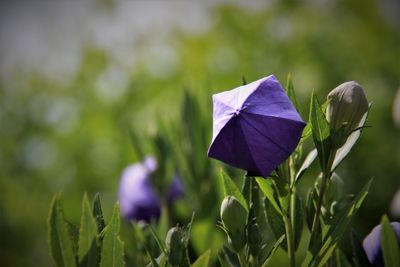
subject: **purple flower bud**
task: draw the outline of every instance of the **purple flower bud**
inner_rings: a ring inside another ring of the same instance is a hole
[[[168,200],[169,202],[173,202],[178,199],[184,196],[184,186],[183,186],[181,178],[177,175],[175,175],[171,183],[170,190],[168,194]]]
[[[152,187],[150,179],[150,175],[157,167],[157,161],[152,157],[147,157],[143,163],[139,163],[128,166],[123,172],[120,182],[118,196],[121,208],[121,214],[128,221],[132,220],[137,221],[144,221],[149,222],[153,219],[158,219],[161,211],[159,199]]]
[[[379,267],[384,267],[383,255],[381,247],[381,231],[382,225],[377,225],[379,226],[374,227],[372,231],[367,235],[363,241],[363,247],[369,261],[372,265]],[[398,222],[392,222],[391,225],[396,234],[398,243],[400,244],[400,223]]]

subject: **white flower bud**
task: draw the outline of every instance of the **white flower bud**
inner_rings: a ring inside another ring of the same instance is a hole
[[[359,126],[361,120],[364,115],[369,109],[369,105],[365,94],[363,89],[357,82],[353,81],[349,81],[342,84],[338,86],[329,93],[328,98],[329,103],[327,107],[326,114],[327,119],[330,125],[333,130],[339,130],[344,124],[346,136],[347,135]]]

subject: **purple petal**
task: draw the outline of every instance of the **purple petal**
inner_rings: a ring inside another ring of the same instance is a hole
[[[184,187],[180,177],[177,175],[175,175],[171,183],[170,192],[169,190],[168,199],[169,202],[173,202],[178,199],[184,196]]]
[[[300,139],[305,124],[286,94],[275,76],[271,75],[244,86],[228,91],[217,94],[213,96],[214,111],[213,116],[213,139],[208,153],[209,157],[217,159],[236,167],[246,170],[252,174],[266,177],[280,164],[289,157],[296,147]]]
[[[363,247],[369,261],[369,262],[375,266],[382,267],[384,267],[383,256],[381,246],[381,225],[377,225],[379,226],[374,227],[372,231],[367,235],[363,241]],[[397,240],[400,245],[400,223],[398,222],[392,222],[391,225],[393,228],[397,237]]]
[[[145,163],[134,164],[127,167],[123,172],[120,182],[118,196],[121,208],[121,214],[127,221],[133,220],[138,221],[142,220],[148,222],[152,219],[158,219],[160,215],[160,201],[153,189],[151,185],[150,176],[154,168],[149,168],[149,164],[153,164],[155,160],[151,163],[148,161],[152,159],[148,157]]]

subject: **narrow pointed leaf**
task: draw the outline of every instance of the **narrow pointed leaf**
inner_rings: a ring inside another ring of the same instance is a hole
[[[97,226],[94,218],[92,214],[90,205],[86,194],[85,193],[82,202],[82,208],[80,225],[79,234],[79,251],[78,249],[79,265],[81,266],[96,267],[98,264],[100,252],[99,249],[99,242],[98,237]]]
[[[99,233],[101,233],[105,227],[105,223],[102,210],[99,193],[98,192],[95,196],[94,200],[93,209],[93,214],[97,227],[98,234]]]
[[[235,267],[241,267],[237,254],[232,251],[226,246],[224,245],[218,255],[220,263],[224,266]]]
[[[295,93],[295,92],[291,76],[291,75],[289,72],[287,79],[286,88],[286,92],[289,98],[292,102],[297,110],[298,111],[299,111],[299,107]]]
[[[400,266],[399,244],[398,243],[396,235],[387,217],[383,216],[381,223],[382,227],[381,232],[381,244],[385,266]]]
[[[338,214],[332,225],[329,229],[323,240],[323,245],[318,254],[313,260],[318,266],[326,262],[329,258],[326,257],[327,254],[332,253],[332,248],[335,247],[342,236],[351,222],[355,214],[359,209],[361,205],[366,197],[372,181],[372,178],[361,190],[348,208]]]
[[[54,262],[55,266],[60,267],[71,267],[76,266],[76,254],[74,253],[73,244],[69,227],[67,223],[64,219],[64,216],[60,201],[61,201],[61,195],[57,193],[53,197],[51,204],[49,213],[47,221],[48,227],[48,239],[50,250],[50,254]]]
[[[272,179],[255,178],[261,190],[269,201],[269,202],[275,209],[278,214],[282,216],[282,213],[281,208],[279,202],[279,198],[278,200],[276,189],[275,191]]]
[[[281,236],[285,234],[285,229],[283,220],[281,214],[276,211],[278,210],[275,209],[267,198],[265,198],[264,201],[265,210],[268,223],[269,226],[276,240],[277,239]],[[286,241],[282,244],[285,250],[286,249],[287,249],[286,245]]]
[[[285,235],[282,235],[275,243],[270,253],[267,257],[263,264],[262,263],[262,267],[267,267],[269,262],[274,254],[275,254],[276,251],[279,247],[285,238]]]
[[[304,161],[297,173],[296,176],[296,182],[300,179],[301,175],[302,177],[303,175],[311,165],[317,157],[318,155],[317,149],[313,149],[307,156]]]
[[[369,112],[366,112],[366,113],[361,120],[359,126],[361,128],[351,133],[343,146],[339,148],[335,154],[335,158],[332,165],[331,171],[333,172],[339,165],[350,152],[353,147],[357,142],[361,135],[362,130],[368,117]]]
[[[246,210],[248,214],[249,210],[246,200],[242,194],[237,186],[229,176],[221,169],[221,175],[223,179],[224,184],[225,196],[226,196],[230,195],[235,197],[245,209],[247,209]]]
[[[120,227],[120,217],[119,206],[120,205],[116,204],[110,221],[104,230],[104,236],[102,246],[101,256],[100,267],[120,267],[125,266],[124,259],[124,243],[120,239],[119,235]]]
[[[326,119],[321,107],[315,94],[313,93],[311,100],[310,111],[310,118],[309,120],[311,124],[313,139],[318,152],[318,156],[320,163],[322,171],[327,171],[327,166],[329,158],[331,148],[330,131],[329,125]]]
[[[161,252],[162,251],[166,256],[167,254],[167,250],[165,244],[154,230],[151,225],[148,225],[149,228],[152,235],[158,246]]]
[[[208,250],[202,254],[192,265],[192,267],[207,267],[209,264],[209,262],[211,254],[211,250]]]

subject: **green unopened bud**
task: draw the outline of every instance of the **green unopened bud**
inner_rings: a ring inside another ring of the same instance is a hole
[[[228,233],[228,241],[232,247],[236,251],[240,251],[244,247],[245,241],[245,229],[247,222],[247,213],[245,209],[235,197],[231,196],[226,196],[221,205],[220,214],[224,227]]]
[[[177,227],[172,227],[168,232],[166,238],[166,244],[168,251],[168,262],[173,266],[177,266],[182,262],[184,254],[184,245],[182,239],[182,235],[180,229]]]
[[[342,84],[338,86],[329,93],[328,98],[329,103],[327,107],[326,114],[327,119],[330,125],[333,130],[338,130],[344,126],[345,128],[345,134],[347,135],[359,126],[361,120],[364,115],[369,109],[369,105],[365,94],[363,89],[357,82],[353,81],[349,81]]]
[[[221,205],[220,215],[225,228],[231,233],[242,232],[244,231],[247,221],[247,213],[245,209],[235,197],[231,196],[226,196]]]

